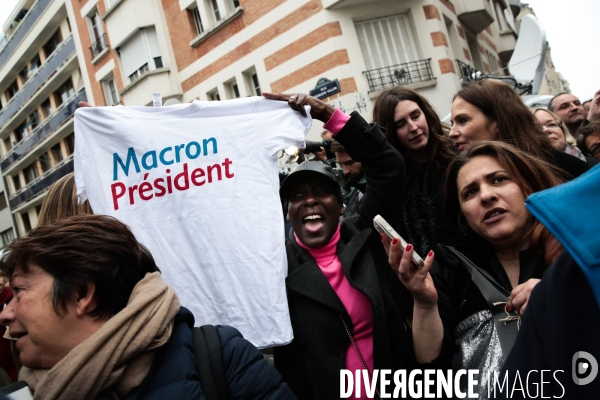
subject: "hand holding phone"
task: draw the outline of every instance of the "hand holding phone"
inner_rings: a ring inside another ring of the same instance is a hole
[[[399,239],[403,252],[406,248],[407,244],[405,240],[397,233],[385,219],[378,214],[373,220],[374,226],[377,231],[382,234],[386,235],[391,241],[394,239]],[[421,268],[424,262],[422,258],[413,250],[412,256],[412,260],[414,264]]]

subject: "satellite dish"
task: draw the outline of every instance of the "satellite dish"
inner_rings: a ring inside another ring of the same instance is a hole
[[[164,106],[168,106],[172,105],[179,104],[182,102],[176,98],[171,98],[166,101],[165,100]]]
[[[541,85],[545,67],[545,63],[547,43],[545,30],[535,16],[528,14],[522,18],[520,27],[519,36],[512,56],[508,65],[510,72],[515,78],[517,82],[525,86],[532,85],[532,94],[537,94]]]

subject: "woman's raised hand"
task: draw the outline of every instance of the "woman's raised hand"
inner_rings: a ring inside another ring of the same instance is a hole
[[[262,96],[268,99],[288,102],[289,106],[293,109],[301,113],[302,116],[306,117],[307,115],[304,106],[306,105],[310,106],[310,114],[311,118],[319,120],[325,123],[329,121],[335,110],[333,107],[316,98],[300,93],[289,94],[277,93],[271,93],[263,92]]]
[[[415,302],[415,306],[426,307],[432,307],[437,305],[438,298],[438,294],[429,271],[434,261],[434,252],[430,251],[424,261],[423,266],[419,268],[411,259],[414,250],[412,245],[408,244],[405,251],[403,251],[399,240],[395,239],[391,242],[385,235],[381,235],[381,239],[388,256],[388,262],[402,283],[412,295]]]

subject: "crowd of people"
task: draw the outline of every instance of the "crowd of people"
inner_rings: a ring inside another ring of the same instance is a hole
[[[12,346],[3,350],[2,367],[9,373],[7,384],[17,376],[31,388],[35,399],[141,398],[334,399],[345,393],[341,370],[363,371],[367,379],[357,379],[350,398],[384,398],[382,385],[369,394],[378,371],[475,370],[485,374],[524,370],[528,364],[542,370],[545,363],[522,363],[520,356],[543,358],[546,347],[528,352],[528,340],[536,342],[536,334],[518,335],[520,326],[544,336],[555,333],[534,330],[545,325],[552,282],[537,290],[547,275],[561,276],[561,268],[577,268],[581,246],[574,249],[555,226],[551,226],[525,203],[530,196],[579,182],[594,187],[588,178],[600,158],[600,90],[586,108],[569,92],[552,97],[547,108],[528,109],[514,89],[498,81],[482,80],[466,83],[452,100],[450,132],[445,132],[437,113],[425,97],[406,87],[385,90],[376,99],[370,124],[357,112],[349,115],[311,96],[263,93],[271,101],[283,101],[300,114],[324,122],[323,146],[317,143],[312,160],[305,161],[281,181],[279,190],[289,230],[286,234],[287,274],[285,281],[293,341],[274,348],[274,367],[234,327],[216,326],[216,346],[207,373],[192,315],[178,299],[177,293],[163,281],[152,254],[123,223],[109,216],[94,215],[89,203],[78,204],[73,174],[67,175],[51,188],[43,203],[37,229],[10,244],[0,264],[0,272],[7,282],[2,293],[4,307],[0,317]],[[583,304],[568,303],[585,309],[597,336],[600,317],[599,285],[586,270],[574,273]],[[573,386],[569,364],[562,366],[568,372],[545,394],[577,393],[578,398],[598,390],[598,385]],[[459,379],[454,392],[474,392],[478,398],[489,398],[489,382],[480,378],[474,390],[467,379]],[[372,225],[378,214],[406,241],[379,233]],[[581,351],[597,352],[597,343],[578,342]],[[577,340],[568,329],[556,330],[567,342]],[[454,397],[434,383],[439,397]],[[414,252],[424,260],[421,266],[413,261]]]

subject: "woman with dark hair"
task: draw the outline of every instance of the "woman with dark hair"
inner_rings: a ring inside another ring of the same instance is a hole
[[[455,235],[443,222],[441,207],[443,195],[441,191],[444,174],[448,165],[455,155],[451,141],[445,137],[440,119],[428,101],[415,91],[400,86],[381,93],[374,104],[373,120],[385,129],[386,139],[403,155],[406,166],[406,194],[403,207],[403,222],[401,235],[413,245],[420,254],[427,253],[433,243],[441,241],[447,244]]]
[[[465,151],[471,143],[483,140],[496,140],[511,144],[520,150],[558,166],[567,172],[574,178],[589,170],[585,162],[570,155],[554,149],[547,134],[543,132],[537,120],[527,107],[513,88],[501,82],[487,79],[467,83],[454,97],[451,112],[451,119],[452,127],[449,136],[460,152]]]
[[[435,246],[435,254],[430,251],[421,270],[411,263],[412,246],[403,253],[398,243],[391,244],[384,238],[384,244],[389,254],[389,261],[401,281],[413,296],[416,309],[434,306],[438,291],[452,300],[448,304],[438,303],[439,314],[432,327],[441,320],[448,331],[454,333],[453,368],[480,369],[480,376],[500,370],[516,336],[518,322],[499,321],[513,311],[508,321],[519,318],[524,313],[532,289],[539,281],[548,267],[558,256],[562,249],[557,240],[525,208],[524,200],[530,194],[559,184],[556,168],[540,159],[499,141],[484,141],[471,145],[449,165],[445,186],[445,207],[447,219],[464,232],[466,238],[459,247]],[[439,335],[428,345],[439,348],[443,338]],[[486,380],[481,379],[480,395],[485,398]]]

